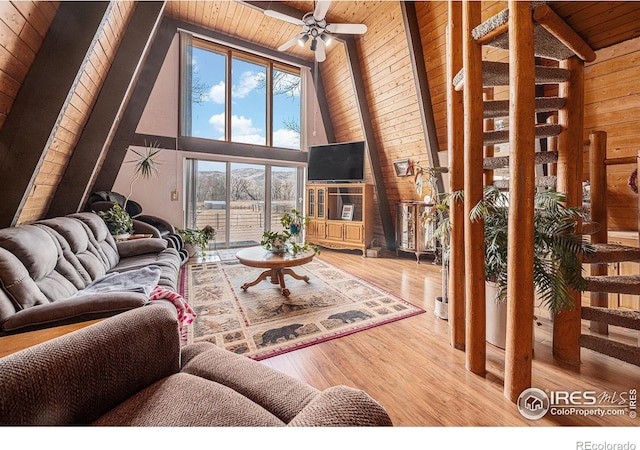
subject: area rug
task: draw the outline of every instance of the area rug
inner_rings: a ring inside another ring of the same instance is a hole
[[[188,342],[209,341],[222,348],[259,360],[267,358],[419,314],[424,310],[382,289],[318,259],[295,268],[295,272],[309,277],[309,283],[286,276],[287,287],[291,293],[287,301],[281,294],[279,286],[271,283],[268,278],[244,292],[239,286],[257,278],[263,269],[247,267],[237,261],[194,264],[187,266],[183,277],[182,294],[197,314],[197,318],[189,330]]]

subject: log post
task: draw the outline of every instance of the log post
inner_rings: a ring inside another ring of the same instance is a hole
[[[510,147],[508,251],[507,312],[504,395],[515,403],[523,390],[531,387],[533,350],[532,345],[534,294],[533,274],[535,167],[535,87],[534,69],[535,65],[533,23],[529,2],[509,0],[509,67],[510,89],[509,137]]]
[[[589,174],[591,194],[591,220],[600,224],[600,230],[591,236],[591,242],[595,244],[607,244],[608,238],[607,201],[606,203],[607,189],[606,144],[606,132],[600,131],[595,131],[590,134],[589,145]],[[600,307],[608,307],[608,294],[601,292],[590,292],[590,305]],[[608,275],[608,264],[590,264],[590,275]],[[590,330],[602,334],[608,334],[608,324],[595,321],[590,321]]]
[[[548,146],[547,151],[552,151],[558,152],[558,140],[557,136],[552,136],[547,139]],[[552,176],[557,176],[557,163],[550,163],[547,167],[547,175]],[[548,117],[546,122],[549,124],[558,124],[558,118],[555,114]]]
[[[494,179],[494,169],[484,169],[484,185],[486,186],[493,185]],[[494,100],[494,87],[484,88],[483,97],[483,101],[489,101]],[[494,130],[494,118],[486,118],[483,122],[483,128],[485,132]],[[495,146],[493,145],[488,145],[484,147],[484,156],[485,158],[494,156]]]
[[[462,4],[458,1],[448,0],[447,51],[447,100],[449,179],[450,192],[456,192],[464,189],[464,152],[463,93],[455,90],[453,84],[453,78],[462,68]],[[465,281],[464,250],[464,206],[462,202],[452,202],[450,204],[450,219],[451,225],[448,288],[449,298],[449,313],[450,341],[452,346],[457,349],[465,349]]]
[[[559,96],[566,98],[565,107],[560,110],[558,116],[558,123],[563,126],[563,131],[559,137],[559,151],[557,168],[558,176],[558,190],[566,195],[566,206],[578,206],[582,204],[582,191],[580,171],[582,171],[583,146],[584,96],[584,62],[575,56],[561,62],[560,67],[567,69],[571,74],[569,80],[559,85]],[[569,364],[577,366],[580,362],[580,349],[579,342],[581,331],[581,293],[573,291],[573,298],[574,308],[561,311],[554,317],[553,330],[553,353],[555,358]]]
[[[463,40],[464,89],[464,212],[465,268],[466,272],[465,283],[466,314],[466,368],[475,374],[484,374],[486,370],[486,319],[484,257],[484,225],[482,221],[471,221],[470,216],[471,209],[483,198],[483,105],[482,60],[481,47],[472,39],[472,29],[481,22],[481,2],[465,0],[463,4]]]

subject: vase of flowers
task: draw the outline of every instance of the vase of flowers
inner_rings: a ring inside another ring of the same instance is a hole
[[[284,214],[280,222],[284,229],[282,232],[266,231],[263,234],[263,238],[260,243],[265,249],[275,253],[282,253],[289,252],[293,254],[309,249],[311,247],[306,243],[299,243],[304,228],[309,222],[309,218],[304,216],[300,211],[293,209],[291,211]],[[312,246],[314,252],[319,253],[318,247]]]

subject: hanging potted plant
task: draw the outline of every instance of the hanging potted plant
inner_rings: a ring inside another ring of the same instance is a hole
[[[552,316],[561,310],[574,308],[572,290],[583,292],[586,288],[586,281],[582,275],[581,255],[593,252],[593,247],[576,230],[576,223],[583,218],[581,207],[564,207],[565,195],[554,190],[545,190],[536,193],[534,199],[534,251],[533,270],[534,288],[542,305],[548,308]],[[471,220],[484,220],[485,260],[485,278],[489,283],[489,291],[486,296],[488,309],[487,314],[489,321],[489,311],[494,309],[501,316],[494,321],[500,327],[505,326],[506,313],[503,309],[507,293],[508,216],[508,194],[492,186],[485,186],[483,198],[471,211]],[[487,323],[487,335],[495,338],[495,345],[504,348],[503,330],[492,331]],[[495,294],[488,293],[495,287]]]

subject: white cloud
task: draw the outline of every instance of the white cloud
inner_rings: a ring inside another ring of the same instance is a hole
[[[224,81],[220,81],[217,85],[212,86],[207,94],[204,95],[204,101],[212,101],[217,104],[225,104],[225,92],[226,90]]]
[[[264,82],[264,73],[258,72],[246,71],[241,74],[240,79],[238,85],[233,85],[232,90],[232,94],[233,98],[244,98],[252,92],[259,84]]]
[[[274,131],[273,136],[273,145],[276,147],[299,149],[300,147],[300,134],[292,130],[286,129],[279,129]]]
[[[246,118],[242,116],[233,115],[231,123],[233,142],[264,145],[266,141],[265,137],[261,132],[262,130],[253,126],[251,118]],[[209,122],[214,128],[221,135],[220,140],[224,136],[225,128],[225,113],[220,113],[210,117]]]

